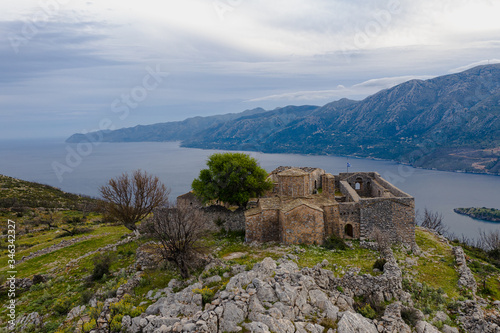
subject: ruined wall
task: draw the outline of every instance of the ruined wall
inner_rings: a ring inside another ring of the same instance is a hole
[[[411,196],[393,185],[383,178],[378,173],[374,173],[375,180],[382,186],[386,188],[386,189],[390,191],[390,193],[396,197],[404,197],[411,198]]]
[[[378,182],[379,181],[374,180],[372,181],[371,192],[371,197],[394,197],[394,195],[387,189]]]
[[[303,205],[286,212],[280,211],[280,219],[282,226],[282,242],[286,244],[322,244],[325,237],[323,215],[322,211],[308,207],[308,206]]]
[[[351,238],[350,236],[346,235],[346,226],[351,225],[353,230],[353,234],[352,238],[356,238],[360,238],[361,233],[360,224],[360,207],[358,203],[352,202],[350,203],[345,203],[339,204],[339,219],[337,223],[336,230],[334,231],[339,237],[344,238]]]
[[[337,233],[338,226],[338,222],[340,219],[339,209],[339,205],[338,204],[334,204],[334,205],[323,206],[323,216],[325,233],[325,237],[327,237],[332,234]]]
[[[248,214],[247,213],[246,218],[245,237],[247,242],[251,242],[255,241],[260,242],[281,241],[281,232],[279,220],[279,215],[277,210],[264,210],[260,212],[252,215]]]
[[[322,178],[322,193],[332,198],[334,198],[335,194],[335,178],[333,175],[329,174],[323,174],[321,178]]]
[[[415,223],[414,202],[414,198],[374,198],[361,200],[360,205],[360,238],[376,239],[378,232],[387,240],[392,243],[401,242],[408,245],[414,244],[415,238]]]
[[[358,202],[360,199],[359,195],[356,192],[349,184],[348,182],[344,181],[340,181],[339,184],[339,189],[341,192],[345,197],[345,201],[348,202]]]
[[[221,227],[225,228],[227,230],[236,231],[245,230],[245,216],[244,211],[240,209],[235,211],[232,211],[224,207],[217,205],[206,207],[200,209],[211,230],[218,230],[221,228],[216,224],[222,223]]]
[[[321,169],[315,169],[315,170],[309,173],[309,185],[308,194],[310,194],[317,193],[317,189],[322,187],[322,175],[325,174],[325,171]]]

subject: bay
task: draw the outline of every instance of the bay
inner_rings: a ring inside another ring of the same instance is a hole
[[[0,174],[55,186],[67,192],[83,194],[97,197],[99,187],[106,184],[109,179],[125,172],[141,169],[158,176],[163,182],[171,188],[171,200],[190,190],[191,182],[205,166],[206,160],[216,150],[207,150],[183,148],[176,142],[102,143],[94,146],[88,145],[65,144],[63,139],[42,139],[38,140],[22,140],[0,141]],[[348,172],[367,171],[375,171],[404,191],[415,197],[417,210],[421,212],[426,208],[441,213],[449,230],[458,236],[463,235],[472,238],[477,238],[480,230],[500,230],[500,224],[480,221],[452,212],[455,207],[484,207],[500,209],[500,177],[496,176],[418,169],[389,161],[349,158],[350,167]],[[346,157],[285,154],[268,154],[253,152],[246,152],[259,161],[260,165],[269,172],[281,165],[319,167],[335,175],[346,170],[347,161]]]

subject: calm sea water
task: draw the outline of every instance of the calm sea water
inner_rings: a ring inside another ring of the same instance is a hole
[[[124,172],[129,172],[140,168],[159,177],[167,185],[171,188],[171,198],[189,191],[192,180],[198,176],[200,170],[204,168],[207,158],[215,150],[206,150],[182,148],[176,142],[154,143],[104,143],[92,147],[65,144],[62,139],[56,140],[45,140],[6,141],[0,142],[0,174],[51,185],[68,192],[97,196],[99,186],[106,184],[107,180]],[[442,213],[446,224],[452,232],[458,235],[464,234],[473,238],[477,237],[479,230],[493,230],[500,229],[500,225],[476,220],[454,213],[452,208],[479,206],[500,209],[500,177],[417,169],[391,162],[351,158],[349,172],[364,171],[376,171],[401,189],[415,197],[417,209],[421,211],[425,208]],[[304,166],[318,167],[334,174],[346,171],[346,157],[279,154],[268,154],[249,152],[268,172],[281,165]]]

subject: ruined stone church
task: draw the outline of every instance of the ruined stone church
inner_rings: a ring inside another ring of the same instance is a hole
[[[274,189],[253,203],[253,207],[245,212],[245,222],[246,240],[261,242],[275,241],[287,244],[322,244],[325,238],[333,234],[345,239],[355,238],[376,240],[377,237],[383,237],[391,243],[413,244],[415,240],[415,211],[414,198],[388,182],[375,172],[341,173],[335,176],[319,168],[301,167],[279,167],[268,176],[274,184]]]

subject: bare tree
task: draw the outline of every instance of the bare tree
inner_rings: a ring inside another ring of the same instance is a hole
[[[149,219],[145,225],[146,231],[160,243],[160,249],[163,259],[167,261],[172,262],[178,267],[183,278],[189,277],[189,270],[196,261],[197,256],[203,251],[203,247],[201,246],[199,241],[206,232],[205,220],[201,212],[197,209],[192,209],[185,207],[179,207],[177,208],[166,208],[156,209],[152,218]]]
[[[443,217],[441,213],[431,211],[426,208],[425,208],[423,217],[418,215],[417,220],[417,224],[428,229],[430,229],[442,234],[446,233],[448,228],[443,223]]]
[[[477,239],[476,247],[478,247],[486,251],[491,251],[496,249],[500,249],[500,233],[497,229],[493,231],[491,230],[487,232],[482,230],[480,230],[480,234],[479,239]]]
[[[170,191],[165,185],[161,183],[158,177],[150,175],[146,172],[139,170],[135,170],[130,178],[126,172],[114,179],[109,180],[109,185],[100,187],[100,192],[104,200],[103,208],[108,215],[122,222],[124,226],[138,234],[136,223],[143,219],[156,208],[167,204]]]
[[[379,252],[384,253],[391,246],[391,242],[387,233],[382,232],[378,227],[375,227],[372,233],[371,234],[371,238],[377,243],[377,247]]]

